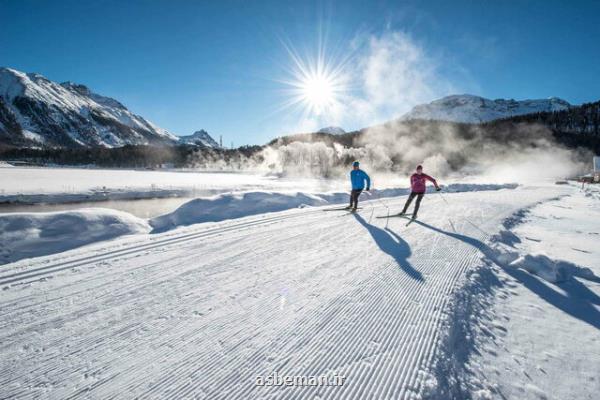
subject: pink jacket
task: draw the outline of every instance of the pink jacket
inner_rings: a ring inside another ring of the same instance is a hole
[[[426,189],[426,180],[428,180],[434,184],[437,188],[437,183],[435,179],[423,173],[421,174],[414,173],[410,178],[411,184],[411,191],[415,193],[425,193]]]

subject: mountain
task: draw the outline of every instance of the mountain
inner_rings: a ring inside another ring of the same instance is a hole
[[[38,147],[42,146],[75,148],[80,147],[119,147],[130,144],[138,145],[147,144],[155,144],[159,145],[176,143],[177,139],[174,135],[131,112],[117,100],[94,93],[84,85],[66,82],[60,84],[49,80],[42,75],[22,72],[8,68],[0,68],[0,143],[15,145],[25,147]]]
[[[328,127],[322,128],[317,132],[320,133],[326,133],[328,134],[339,135],[347,133],[341,127],[335,126],[330,126]]]
[[[528,100],[518,101],[511,99],[500,99],[492,100],[477,96],[465,94],[448,96],[434,101],[430,103],[416,106],[410,111],[402,116],[401,120],[419,119],[471,123],[479,123],[521,115],[534,113],[560,111],[569,109],[572,105],[561,99],[553,97],[548,99]]]
[[[184,136],[180,136],[178,139],[181,144],[201,145],[202,146],[216,148],[220,148],[220,145],[204,130],[200,130],[195,132],[191,135]]]

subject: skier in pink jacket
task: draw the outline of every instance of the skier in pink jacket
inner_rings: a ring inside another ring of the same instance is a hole
[[[426,182],[427,180],[433,183],[437,191],[440,191],[441,189],[438,185],[435,179],[428,175],[423,173],[423,167],[419,164],[416,169],[416,173],[412,174],[410,178],[411,184],[411,192],[400,215],[406,214],[408,208],[415,197],[417,198],[412,216],[412,219],[416,219],[422,198],[423,198],[426,191]]]

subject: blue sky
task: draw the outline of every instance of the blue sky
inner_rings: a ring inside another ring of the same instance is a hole
[[[417,103],[453,93],[470,93],[492,98],[542,98],[557,96],[576,104],[600,99],[600,1],[531,1],[247,1],[57,1],[0,0],[0,65],[30,72],[38,72],[55,81],[73,81],[85,84],[96,92],[116,98],[138,114],[177,134],[188,134],[203,127],[217,139],[222,134],[226,145],[261,144],[278,135],[336,123],[349,130],[396,117]],[[312,115],[302,104],[282,109],[291,97],[290,87],[284,82],[296,79],[290,49],[302,63],[314,60],[321,43],[326,65],[339,67],[344,79],[343,89],[336,94],[340,103],[335,111]]]

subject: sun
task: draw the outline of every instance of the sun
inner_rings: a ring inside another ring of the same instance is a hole
[[[317,115],[321,114],[336,103],[336,90],[332,79],[325,75],[320,74],[316,74],[313,76],[306,76],[299,86],[302,93],[303,100]]]
[[[300,57],[297,51],[291,46],[285,46],[292,62],[287,70],[290,75],[288,79],[278,81],[286,85],[285,93],[288,97],[280,109],[295,108],[299,109],[302,113],[301,119],[315,117],[325,123],[332,123],[337,120],[342,112],[345,100],[349,92],[348,77],[346,73],[347,59],[337,59],[333,57],[328,57],[324,47],[320,46],[314,57]]]

